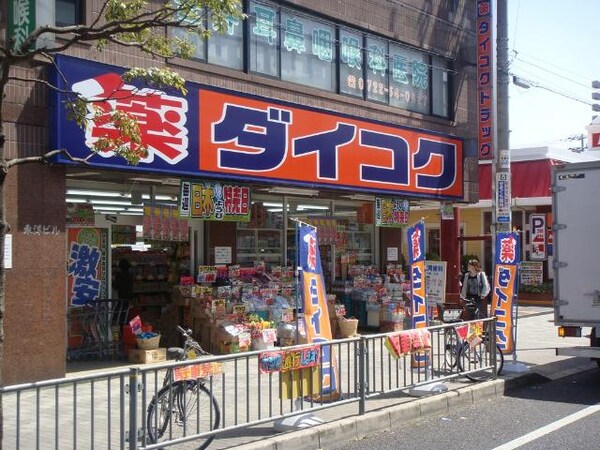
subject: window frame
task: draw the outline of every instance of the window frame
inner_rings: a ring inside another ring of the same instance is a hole
[[[79,25],[83,25],[91,23],[91,8],[90,1],[84,0],[54,0],[54,20],[55,26],[61,27],[65,27]],[[60,22],[58,20],[58,12],[59,8],[58,6],[59,2],[66,3],[70,3],[75,5],[75,12],[76,20],[74,23]]]

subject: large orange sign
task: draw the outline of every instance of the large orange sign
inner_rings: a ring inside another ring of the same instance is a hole
[[[201,88],[199,92],[200,154],[198,170],[203,173],[253,179],[288,181],[314,186],[325,185],[399,194],[404,193],[416,196],[439,198],[463,198],[463,158],[462,139],[418,131],[280,103],[209,90]]]

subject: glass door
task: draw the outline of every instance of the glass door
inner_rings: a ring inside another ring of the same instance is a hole
[[[299,198],[285,197],[287,219],[286,224],[286,258],[289,266],[294,266],[296,255],[296,223],[293,218],[316,227],[319,241],[319,246],[324,277],[326,286],[331,282],[334,271],[334,261],[332,256],[335,251],[336,229],[336,225],[332,215],[332,208],[331,201],[309,198]]]

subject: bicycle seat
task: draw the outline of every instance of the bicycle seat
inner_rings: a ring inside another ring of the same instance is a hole
[[[167,349],[167,354],[174,357],[178,360],[183,359],[185,355],[184,349],[183,348],[175,347],[171,347]]]

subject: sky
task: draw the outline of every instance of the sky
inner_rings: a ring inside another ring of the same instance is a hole
[[[581,140],[567,141],[570,136],[583,134],[587,137],[587,127],[595,114],[590,105],[599,102],[592,100],[591,80],[600,80],[600,0],[508,0],[509,72],[539,86],[525,89],[512,84],[512,75],[509,90],[509,111],[510,145],[511,149],[538,146],[548,146],[562,148],[581,146]]]

